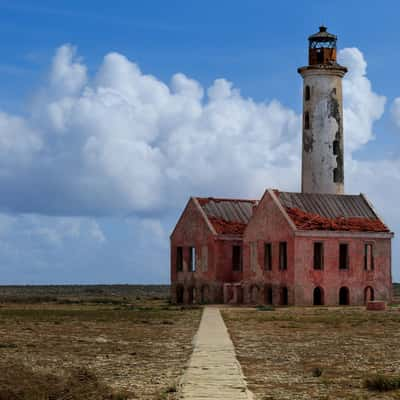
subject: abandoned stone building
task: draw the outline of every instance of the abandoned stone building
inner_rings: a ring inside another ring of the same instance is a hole
[[[299,305],[361,305],[370,300],[390,301],[392,284],[391,271],[391,241],[393,234],[378,215],[366,196],[344,194],[342,78],[348,70],[336,62],[336,36],[329,33],[321,26],[319,32],[309,37],[309,65],[298,69],[304,81],[303,100],[302,172],[301,194],[268,189],[260,200],[191,197],[171,235],[171,298],[178,303],[209,303]]]

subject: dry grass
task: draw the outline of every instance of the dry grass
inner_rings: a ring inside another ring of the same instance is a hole
[[[192,350],[192,338],[197,329],[201,313],[201,309],[185,309],[169,306],[165,300],[146,299],[113,301],[88,301],[81,298],[76,301],[61,301],[25,303],[19,301],[0,304],[0,400],[101,399],[105,400],[142,399],[174,399],[174,387]]]
[[[3,368],[0,378],[0,400],[16,400],[20,399],[33,400],[43,399],[66,400],[126,400],[130,397],[128,392],[116,391],[99,381],[98,377],[92,372],[84,368],[80,368],[72,371],[67,375],[63,376],[35,371],[23,365],[12,365],[12,368]]]
[[[398,304],[400,304],[400,283],[394,283],[393,286],[393,303]]]
[[[254,309],[224,309],[223,315],[235,345],[238,356],[251,390],[256,394],[257,399],[400,399],[400,391],[396,390],[380,393],[371,392],[365,385],[365,381],[378,374],[382,376],[398,376],[400,372],[400,313],[398,309],[392,309],[386,312],[368,312],[360,308],[322,308],[279,308],[274,311],[258,311]]]

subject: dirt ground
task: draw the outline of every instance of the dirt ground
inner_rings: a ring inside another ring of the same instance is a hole
[[[25,296],[23,300],[15,298],[10,302],[0,302],[0,400],[91,399],[142,399],[174,399],[175,386],[191,353],[193,336],[197,330],[202,309],[186,309],[170,306],[164,298],[117,297],[106,294],[100,298],[92,297],[88,298],[60,299],[52,298],[51,301],[35,296],[29,302],[29,296]]]
[[[367,391],[363,383],[365,378],[379,373],[389,376],[400,376],[400,313],[398,308],[393,308],[386,312],[368,312],[361,308],[293,308],[276,309],[271,311],[252,309],[223,309],[223,315],[236,348],[237,354],[250,388],[258,399],[355,399],[400,399],[400,390],[383,393]]]

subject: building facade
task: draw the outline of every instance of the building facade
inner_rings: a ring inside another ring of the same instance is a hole
[[[328,33],[325,27],[320,27],[320,31],[309,38],[309,66],[298,69],[304,80],[302,172],[302,193],[296,193],[267,190],[259,201],[253,200],[191,197],[171,235],[171,297],[173,302],[185,304],[206,303],[296,305],[361,305],[370,300],[391,301],[392,280],[391,273],[391,241],[393,234],[378,215],[365,195],[344,195],[342,92],[341,80],[347,70],[336,63],[336,36]]]

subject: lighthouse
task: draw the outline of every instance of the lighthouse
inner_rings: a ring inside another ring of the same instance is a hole
[[[337,36],[328,32],[326,27],[321,26],[318,33],[309,36],[309,56],[308,65],[297,69],[303,79],[303,115],[302,138],[302,193],[339,194],[344,194],[344,159],[343,124],[342,79],[347,72],[347,68],[338,64],[336,59],[337,53]]]

